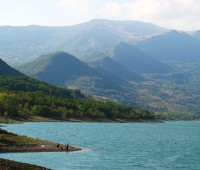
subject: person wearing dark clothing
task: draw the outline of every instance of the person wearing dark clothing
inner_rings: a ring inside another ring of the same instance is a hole
[[[69,144],[67,144],[66,149],[67,151],[69,147]]]

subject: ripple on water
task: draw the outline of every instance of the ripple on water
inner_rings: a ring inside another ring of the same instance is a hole
[[[200,163],[200,140],[200,122],[170,122],[157,124],[129,123],[125,124],[113,123],[59,123],[51,122],[49,123],[27,123],[20,125],[8,125],[6,129],[16,133],[37,138],[45,139],[50,141],[78,146],[83,148],[83,150],[79,152],[57,153],[34,153],[12,154],[1,154],[0,156],[6,158],[29,163],[33,163],[38,165],[47,167],[55,170],[78,169],[137,169],[141,170],[146,169],[156,169],[160,170],[171,169],[189,169],[191,170],[200,169],[199,161]]]

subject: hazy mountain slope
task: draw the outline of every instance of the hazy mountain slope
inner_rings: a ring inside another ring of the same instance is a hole
[[[157,36],[151,38],[138,44],[137,45],[141,48],[148,54],[159,60],[163,60],[167,61],[171,60],[184,62],[193,62],[198,60],[199,62],[200,58],[200,46],[198,42],[192,37],[186,33],[174,31],[170,31],[170,32]]]
[[[192,34],[192,37],[196,39],[196,40],[200,42],[200,30],[196,31]]]
[[[89,53],[92,53],[96,51],[109,49],[112,46],[122,41],[132,41],[138,38],[138,37],[152,35],[165,32],[167,30],[165,29],[160,27],[152,24],[136,21],[116,21],[100,19],[101,20],[94,20],[78,25],[77,27],[81,28],[78,34],[70,39],[71,41],[66,44],[68,45],[62,48],[64,48],[68,51],[80,57]]]
[[[166,32],[166,29],[160,27],[152,24],[135,21],[120,21],[104,20],[98,19],[100,20],[93,20],[85,23],[72,26],[60,27],[34,26],[19,26],[15,27],[11,26],[4,26],[0,27],[0,55],[4,56],[4,60],[8,61],[9,63],[16,64],[23,63],[31,60],[42,54],[54,51],[66,51],[79,57],[80,57],[98,50],[103,50],[108,48],[121,41],[127,41],[137,39],[138,37],[160,33]]]
[[[170,71],[170,67],[169,66],[154,59],[146,54],[145,53],[134,46],[123,42],[113,48],[110,52],[110,56],[121,64],[122,64],[129,69],[134,72],[141,73],[166,73]]]
[[[110,71],[106,70],[101,67],[92,68],[83,63],[79,60],[72,56],[63,52],[59,52],[39,57],[36,61],[29,64],[26,64],[26,68],[32,76],[44,76],[44,73],[48,76],[44,77],[36,77],[41,79],[48,78],[44,80],[60,86],[80,89],[82,91],[86,94],[97,96],[104,99],[108,99],[127,104],[133,105],[137,105],[141,107],[146,109],[150,109],[163,112],[177,113],[186,117],[183,113],[189,116],[196,114],[199,110],[198,107],[194,101],[198,102],[198,94],[199,88],[195,88],[192,86],[186,86],[187,80],[183,76],[184,82],[176,82],[176,75],[158,75],[156,79],[156,77],[147,77],[147,81],[127,83],[127,82],[121,79]],[[189,78],[195,78],[195,76],[189,76],[185,76]],[[191,81],[191,85],[195,84],[193,79]],[[172,77],[169,81],[167,77]],[[160,81],[162,77],[165,81]],[[182,68],[179,72],[182,73]],[[193,87],[191,91],[190,87]],[[181,77],[178,75],[179,79]],[[32,73],[29,71],[32,70]],[[185,68],[186,70],[189,68]]]
[[[95,67],[100,67],[110,72],[114,75],[117,76],[122,79],[126,81],[135,81],[133,82],[143,81],[143,78],[139,75],[138,74],[131,71],[124,66],[119,63],[113,59],[109,57],[106,56],[106,54],[100,53],[98,54],[94,54],[84,59],[89,63],[89,64]]]
[[[64,52],[55,52],[45,55],[43,55],[38,58],[32,62],[27,64],[26,64],[20,68],[20,70],[28,75],[47,82],[51,84],[62,86],[65,86],[65,81],[66,81],[78,76],[86,76],[84,75],[90,76],[94,76],[96,75],[91,68],[86,65],[79,60],[75,57],[71,55]]]
[[[141,119],[154,119],[154,113],[149,111],[108,101],[96,100],[90,97],[86,98],[85,96],[81,94],[79,90],[70,90],[53,86],[38,80],[25,76],[10,76],[10,70],[4,70],[4,75],[0,75],[0,108],[1,118],[3,122],[4,118],[6,123],[10,122],[14,120],[21,121],[36,121],[44,117],[59,120],[65,121],[69,121],[72,119],[79,119],[83,120],[87,119],[95,120],[116,119],[132,120]],[[68,57],[68,59],[73,57],[65,53],[54,53],[54,56],[49,55],[51,60],[57,59],[56,55]],[[0,64],[4,64],[0,59]],[[3,70],[3,67],[0,68]]]
[[[122,90],[121,86],[125,83],[124,81],[111,73],[104,70],[99,70],[97,67],[96,69],[92,68],[85,64],[75,57],[71,55],[64,52],[56,52],[45,55],[43,55],[39,57],[32,62],[26,64],[20,67],[19,66],[19,70],[28,75],[51,84],[64,87],[68,87],[88,90],[88,89],[92,90],[92,88],[101,88],[106,90],[107,89],[118,89]]]
[[[2,60],[0,58],[0,75],[7,76],[22,76],[23,74],[9,66],[9,65]]]
[[[69,90],[53,86],[46,83],[42,81],[36,80],[32,78],[26,76],[20,72],[14,69],[10,66],[0,59],[0,88],[1,90],[12,91],[34,92],[36,92],[45,94],[49,94],[62,97],[83,97],[83,95],[77,90]]]

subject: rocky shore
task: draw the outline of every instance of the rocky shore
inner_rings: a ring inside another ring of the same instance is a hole
[[[0,147],[0,153],[9,153],[14,152],[12,153],[29,152],[66,152],[77,151],[81,150],[81,148],[69,146],[61,144],[59,144],[48,142],[40,142],[42,143],[33,144],[29,144],[15,145],[11,145]]]
[[[12,133],[10,133],[2,129],[0,129],[0,153],[21,152],[59,152],[74,151],[78,151],[82,149],[80,148],[67,145],[50,142],[38,139],[34,139],[26,136],[22,136]]]
[[[2,129],[0,129],[0,153],[5,153],[34,152],[64,152],[79,151],[82,149],[80,148],[67,145],[50,142],[38,139],[34,139],[26,136],[22,136],[12,133],[6,131]],[[46,168],[36,166],[17,162],[3,159],[0,159],[0,170],[30,170],[38,170],[42,169],[46,170]]]

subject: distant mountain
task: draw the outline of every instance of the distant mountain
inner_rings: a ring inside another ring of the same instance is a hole
[[[77,90],[69,90],[53,86],[46,83],[42,81],[36,80],[32,78],[26,76],[20,72],[14,69],[3,61],[3,60],[0,59],[0,90],[12,91],[16,91],[33,92],[37,92],[50,95],[48,94],[52,93],[50,94],[54,96],[67,97],[85,97]]]
[[[163,61],[167,61],[172,60],[172,61],[191,62],[200,61],[200,45],[197,40],[196,40],[192,37],[186,33],[182,32],[178,32],[173,30],[164,34],[156,36],[153,37],[137,44],[137,46],[141,48],[148,54],[159,60]]]
[[[34,61],[24,65],[20,68],[20,70],[28,75],[47,82],[54,85],[65,86],[66,81],[78,76],[95,76],[95,74],[92,69],[80,61],[80,60],[73,56],[64,52],[55,52],[44,55],[43,55],[34,60]]]
[[[9,65],[2,60],[0,58],[0,75],[7,76],[22,76],[23,74],[9,66]]]
[[[21,71],[25,74],[38,79],[57,86],[76,88],[83,90],[95,90],[95,88],[99,88],[105,90],[111,89],[112,90],[116,89],[119,90],[123,90],[122,87],[125,82],[123,80],[109,72],[106,71],[99,68],[92,68],[87,65],[75,57],[67,53],[63,52],[54,52],[46,55],[43,55],[31,62],[21,66],[19,69]]]
[[[138,73],[167,73],[169,72],[171,68],[169,66],[154,59],[145,53],[134,46],[123,42],[121,42],[113,48],[110,52],[110,56],[115,60],[121,64],[122,64],[127,68],[132,71]]]
[[[137,82],[145,80],[141,77],[141,76],[136,73],[131,71],[121,64],[116,61],[110,57],[106,56],[106,54],[102,53],[97,53],[99,54],[94,54],[84,59],[89,63],[89,64],[95,67],[100,67],[116,76],[126,81],[132,81]]]
[[[130,120],[134,121],[144,119],[154,119],[154,113],[149,111],[108,101],[102,100],[97,100],[90,97],[86,97],[78,90],[70,90],[53,86],[41,81],[25,76],[15,76],[19,74],[14,74],[12,69],[7,65],[4,68],[5,64],[1,59],[0,62],[0,68],[4,71],[4,75],[0,74],[0,111],[2,119],[7,123],[11,120],[24,121],[26,120],[31,121],[37,121],[38,117],[42,117],[65,121],[71,121],[71,119],[77,119],[84,120],[89,119],[98,121],[107,119],[112,120],[119,119]],[[69,59],[67,60],[76,62],[72,55],[60,52],[49,55],[49,63],[46,65],[57,63],[60,58],[63,62],[65,57]],[[44,64],[40,68],[45,69]],[[48,57],[47,59],[42,61],[44,62],[48,61]],[[110,81],[114,81],[114,78],[111,78]],[[109,74],[105,75],[109,77]],[[51,60],[55,62],[53,63],[51,61]]]
[[[200,42],[200,30],[196,31],[192,34],[192,37],[196,39],[196,40]]]
[[[142,108],[155,110],[159,112],[179,113],[185,117],[196,114],[199,110],[196,104],[199,99],[199,94],[198,67],[196,70],[197,74],[189,74],[188,71],[189,68],[180,67],[180,72],[165,74],[146,74],[145,77],[148,76],[144,81],[132,81],[128,82],[132,75],[136,76],[128,69],[126,69],[113,59],[101,56],[102,55],[96,57],[102,60],[102,65],[98,65],[98,67],[90,67],[71,55],[64,52],[56,52],[41,56],[34,61],[23,66],[20,70],[36,78],[58,86],[67,87],[73,89],[78,89],[85,93],[101,99],[107,99],[131,105],[142,107]],[[30,89],[30,85],[33,90],[35,86],[24,82],[22,87]],[[38,87],[45,89],[50,89],[39,83]],[[47,90],[52,94],[51,90]],[[186,72],[188,75],[184,76]],[[17,82],[16,85],[21,84]],[[116,70],[118,66],[119,70]],[[131,72],[131,75],[127,74]],[[120,72],[123,67],[123,70]],[[187,84],[189,80],[189,84]]]
[[[10,63],[14,64],[18,64],[26,62],[36,58],[39,55],[50,52],[55,51],[66,51],[78,57],[81,57],[85,55],[90,54],[96,51],[109,49],[112,46],[122,41],[133,41],[141,37],[153,35],[160,33],[166,32],[166,29],[152,24],[136,21],[117,21],[98,19],[99,20],[94,20],[81,24],[72,26],[60,27],[56,27],[34,26],[36,25],[28,26],[19,26],[15,27],[11,26],[4,26],[0,27],[0,56],[4,56],[4,59]]]
[[[153,35],[167,31],[166,29],[152,24],[136,21],[116,21],[101,19],[97,19],[99,20],[93,20],[76,26],[76,28],[79,28],[79,33],[73,37],[71,37],[70,42],[66,42],[65,47],[62,47],[66,50],[75,55],[79,57],[82,57],[83,55],[90,54],[97,51],[104,51],[108,49],[114,45],[122,41],[133,41],[141,37],[152,35]]]

